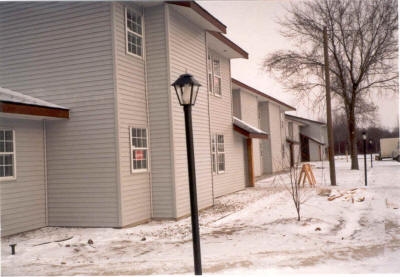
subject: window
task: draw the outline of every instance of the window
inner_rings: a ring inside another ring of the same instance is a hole
[[[293,122],[288,122],[288,134],[290,139],[293,139]]]
[[[222,135],[217,134],[212,136],[212,141],[211,139],[212,144],[211,149],[212,147],[212,169],[213,173],[223,173],[225,170],[225,161],[224,140],[224,136]]]
[[[15,178],[15,145],[14,134],[13,130],[0,130],[0,179],[11,179]]]
[[[208,88],[209,92],[220,96],[222,95],[221,84],[221,76],[220,63],[220,59],[217,57],[208,54],[207,62],[208,76]]]
[[[148,167],[148,150],[147,133],[147,129],[143,128],[130,128],[131,144],[131,154],[132,168],[132,172],[147,171]]]
[[[134,55],[142,56],[143,40],[143,31],[142,16],[132,9],[126,7],[125,11],[126,25],[126,44],[127,52]]]

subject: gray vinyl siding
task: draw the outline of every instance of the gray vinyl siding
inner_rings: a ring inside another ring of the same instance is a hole
[[[206,66],[206,56],[205,31],[201,29],[175,11],[171,6],[168,6],[169,12],[169,47],[170,69],[170,80],[175,80],[186,71],[192,74],[202,85],[200,88],[195,106],[193,106],[193,122],[194,144],[197,184],[198,205],[199,209],[212,205],[212,187],[211,168],[210,145],[209,123],[208,114],[208,100]],[[177,217],[188,215],[190,211],[189,192],[187,170],[187,163],[184,120],[183,109],[179,104],[176,97],[171,97],[171,103],[173,127],[174,162],[175,168],[174,176],[175,180],[176,202]],[[174,93],[173,88],[170,88],[169,93]]]
[[[48,122],[46,127],[48,172],[48,225],[53,226],[96,226],[113,227],[117,226],[119,217],[116,168],[113,66],[111,20],[111,3],[103,2],[37,2],[33,3],[0,3],[0,84],[5,87],[70,108],[70,119],[66,120]]]
[[[311,140],[309,140],[309,147],[310,161],[319,161],[321,160],[320,151],[320,144],[317,143]]]
[[[220,57],[221,81],[222,96],[209,95],[211,134],[220,134],[224,135],[225,165],[225,169],[224,173],[213,175],[213,181],[214,197],[221,196],[245,188],[244,174],[243,145],[243,138],[234,134],[232,122],[232,96],[231,89],[230,66],[230,60],[210,51],[211,55]]]
[[[272,165],[271,152],[270,141],[271,137],[269,136],[268,139],[264,140],[260,140],[260,150],[262,151],[261,164],[262,164],[261,168],[262,174],[271,174],[272,172]],[[258,105],[260,117],[260,129],[267,132],[269,134],[269,123],[268,106],[267,102],[262,102]]]
[[[170,96],[175,97],[175,94],[170,95],[170,82],[168,74],[167,49],[166,24],[165,14],[166,10],[164,5],[157,6],[145,9],[146,31],[146,53],[147,75],[150,121],[150,141],[152,157],[151,161],[153,212],[153,217],[158,218],[170,218],[175,217],[175,198],[173,186],[173,160],[171,150],[171,131],[170,108]]]
[[[151,215],[150,173],[151,168],[146,172],[131,172],[130,136],[129,127],[142,128],[148,128],[147,117],[146,81],[145,72],[145,61],[144,57],[139,57],[127,54],[126,49],[125,20],[125,6],[121,3],[113,3],[114,32],[116,82],[117,94],[117,104],[118,110],[117,114],[119,147],[119,169],[121,188],[121,206],[122,226],[133,224],[149,219]],[[142,9],[132,5],[128,5],[141,13]],[[146,25],[146,15],[144,15],[144,24]],[[146,31],[143,38],[146,40]]]
[[[16,163],[16,179],[9,181],[0,181],[1,209],[1,235],[5,236],[46,226],[46,215],[45,178],[43,128],[42,121],[38,121],[4,118],[0,117],[0,129],[5,128],[14,129],[15,135]]]

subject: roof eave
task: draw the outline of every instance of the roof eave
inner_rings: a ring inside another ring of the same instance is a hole
[[[226,34],[226,31],[227,27],[221,22],[202,7],[200,5],[193,1],[168,1],[165,3],[181,7],[189,8],[192,11],[194,16],[195,14],[199,16],[204,20],[213,26],[215,28],[211,30],[213,31],[217,31]]]
[[[50,107],[46,107],[40,106],[21,103],[17,103],[6,101],[0,101],[0,113],[17,114],[22,115],[39,116],[56,118],[60,118],[69,119],[69,110],[65,109]]]
[[[236,44],[230,40],[220,33],[213,31],[208,31],[208,32],[212,37],[208,43],[211,44],[211,43],[220,47],[217,48],[222,48],[224,49],[221,54],[227,57],[232,59],[235,58],[241,58],[248,59],[249,56],[248,53]],[[213,49],[213,47],[210,48]],[[225,48],[228,47],[228,49]]]

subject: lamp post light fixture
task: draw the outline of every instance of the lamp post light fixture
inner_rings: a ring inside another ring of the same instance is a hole
[[[365,186],[367,186],[367,170],[366,153],[366,144],[367,136],[365,130],[362,134],[363,143],[364,153],[364,165],[365,181]]]
[[[373,152],[373,142],[371,138],[369,141],[370,154],[371,168],[373,168],[373,161],[372,157],[373,155],[372,156]]]
[[[187,153],[188,173],[189,183],[190,199],[191,215],[192,233],[193,247],[194,263],[195,275],[202,275],[201,257],[200,242],[199,229],[196,182],[195,164],[194,155],[193,138],[192,115],[191,113],[192,107],[195,104],[199,88],[201,84],[193,78],[192,74],[183,74],[170,86],[173,86],[177,95],[180,105],[183,106],[185,121],[186,143]]]

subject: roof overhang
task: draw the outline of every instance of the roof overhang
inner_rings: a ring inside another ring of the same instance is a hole
[[[16,103],[4,101],[0,101],[0,113],[19,115],[23,115],[36,116],[51,118],[62,118],[69,119],[69,110],[65,109],[50,107],[46,107],[27,104],[21,103]]]
[[[300,135],[305,137],[314,142],[320,145],[327,145],[327,144],[316,139],[306,135],[302,134],[300,134]]]
[[[233,78],[231,79],[232,85],[232,89],[244,89],[250,93],[254,94],[258,96],[261,96],[264,101],[270,101],[275,103],[279,105],[283,110],[288,111],[294,111],[297,109],[281,101],[262,92],[243,83]]]
[[[0,114],[4,117],[13,117],[34,119],[49,118],[69,118],[69,109],[62,106],[57,105],[16,91],[11,90],[7,88],[0,87]]]
[[[226,26],[213,16],[207,11],[194,1],[168,1],[165,3],[173,5],[178,12],[206,30],[220,32],[226,34]]]
[[[268,139],[268,134],[265,132],[241,120],[235,117],[233,117],[233,128],[235,131],[248,138]]]
[[[288,142],[290,144],[300,144],[300,142],[292,139],[290,138],[286,138],[286,142]]]
[[[291,115],[289,114],[285,114],[285,117],[294,121],[300,122],[306,125],[309,125],[311,123],[318,124],[316,125],[326,126],[326,123],[319,121],[317,121],[309,119],[296,116]]]
[[[232,59],[237,58],[241,58],[248,59],[248,53],[233,42],[220,33],[212,31],[208,31],[207,36],[207,46],[211,49],[215,51],[219,54],[225,57]]]

